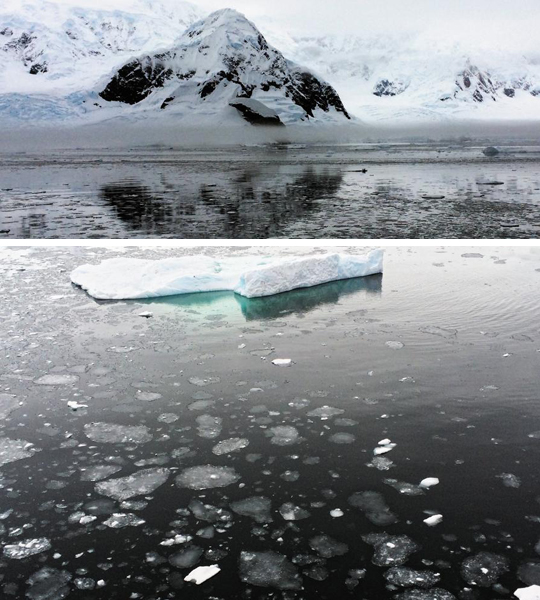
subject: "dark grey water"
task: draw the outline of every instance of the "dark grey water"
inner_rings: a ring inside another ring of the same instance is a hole
[[[515,588],[539,582],[540,496],[539,313],[540,251],[536,249],[388,249],[384,275],[297,291],[267,299],[247,300],[230,293],[202,294],[142,302],[98,303],[69,284],[69,271],[80,264],[125,253],[118,249],[0,249],[1,303],[0,436],[0,595],[4,598],[57,599],[291,598],[399,598],[483,600],[511,597]],[[384,578],[411,576],[407,570],[389,571],[390,565],[403,563],[405,568],[430,572],[431,585],[446,592],[409,592]],[[182,580],[196,565],[218,564],[222,571],[199,588]],[[129,249],[131,255],[158,258],[188,250]],[[205,465],[222,468],[213,480],[189,469]],[[393,536],[374,553],[370,533]],[[397,446],[375,458],[374,450],[385,437]],[[441,483],[429,489],[418,488],[419,481],[435,476]],[[442,514],[443,521],[431,528],[422,521],[432,514]],[[274,358],[292,358],[292,367],[272,365]],[[265,249],[229,249],[240,256]],[[37,552],[25,558],[14,557],[30,548]],[[141,480],[122,480],[138,472]],[[225,486],[206,489],[217,480]],[[191,481],[203,489],[184,487]]]
[[[479,146],[406,145],[321,147],[256,147],[209,151],[150,150],[54,153],[47,156],[26,154],[0,155],[0,237],[7,238],[362,238],[538,238],[540,233],[540,150],[536,147],[505,146],[497,158],[487,159]]]

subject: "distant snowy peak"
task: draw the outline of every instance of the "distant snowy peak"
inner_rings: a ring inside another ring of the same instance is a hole
[[[139,52],[145,48],[154,48],[173,41],[190,25],[203,16],[198,8],[186,2],[177,2],[173,7],[172,3],[156,0],[153,4],[140,0],[136,3],[133,11],[95,9],[36,0],[23,3],[16,12],[3,12],[0,6],[0,58],[21,65],[26,72],[33,75],[49,73],[48,77],[61,78],[72,71],[74,63],[90,59],[97,64],[110,57]]]
[[[289,61],[275,48],[269,45],[255,25],[235,10],[225,9],[213,13],[190,27],[170,50],[142,56],[129,62],[119,69],[98,93],[106,101],[133,105],[144,103],[145,108],[158,107],[162,109],[179,108],[188,104],[200,105],[207,103],[223,106],[234,104],[236,99],[253,99],[266,110],[275,112],[285,122],[330,117],[351,118],[334,88],[307,70]]]

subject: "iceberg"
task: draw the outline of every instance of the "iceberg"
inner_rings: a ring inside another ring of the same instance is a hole
[[[78,267],[71,274],[71,281],[98,300],[122,300],[151,298],[201,292],[232,291],[247,298],[269,296],[297,289],[310,287],[334,281],[367,276],[382,273],[383,265],[383,250],[375,249],[366,255],[330,254],[283,258],[239,257],[218,259],[203,255],[189,256],[156,260],[121,258],[108,259],[97,265],[86,264]]]

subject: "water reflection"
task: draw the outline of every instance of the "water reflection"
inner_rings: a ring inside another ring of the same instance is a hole
[[[145,236],[204,237],[222,237],[239,238],[244,237],[265,238],[279,235],[283,226],[317,210],[317,201],[326,201],[338,195],[344,177],[339,169],[327,167],[307,166],[292,169],[277,165],[263,168],[252,165],[241,169],[234,169],[229,173],[220,172],[201,183],[200,176],[182,178],[172,181],[171,176],[147,177],[144,181],[133,178],[102,185],[99,192],[99,197],[121,222],[131,230]]]
[[[209,315],[209,307],[213,314],[220,313],[224,318],[238,314],[238,306],[245,321],[258,320],[275,320],[294,314],[311,312],[325,305],[337,304],[343,297],[363,293],[375,296],[382,294],[382,275],[371,276],[337,281],[311,287],[294,290],[271,296],[255,298],[246,298],[229,291],[195,293],[136,300],[137,304],[147,305],[149,308],[161,306],[179,308],[200,315]],[[117,301],[94,300],[99,304],[110,304]]]

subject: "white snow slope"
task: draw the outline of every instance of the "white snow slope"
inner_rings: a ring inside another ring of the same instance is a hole
[[[176,121],[184,118],[192,125],[213,116],[216,123],[225,114],[215,110],[221,101],[226,105],[232,85],[224,92],[222,85],[210,102],[196,102],[195,111],[190,110],[189,86],[197,80],[185,81],[185,89],[164,112],[158,109],[168,96],[157,91],[141,105],[122,110],[117,106],[103,105],[97,94],[120,67],[135,57],[149,56],[153,62],[160,51],[173,50],[171,61],[188,73],[195,68],[200,79],[204,65],[214,73],[220,65],[219,44],[224,43],[229,57],[251,52],[254,34],[244,22],[228,40],[210,27],[201,35],[210,39],[209,52],[200,51],[200,56],[190,52],[181,62],[173,51],[190,40],[179,41],[187,28],[206,15],[203,10],[186,2],[171,0],[133,0],[131,10],[100,10],[68,4],[71,0],[3,0],[0,4],[0,124],[78,122],[82,117],[92,123],[118,117],[137,118],[145,112],[161,118],[161,111]],[[269,19],[262,19],[257,24],[267,40],[289,60],[302,65],[334,87],[349,113],[368,123],[452,122],[456,120],[540,120],[540,50],[520,48],[501,31],[497,42],[486,38],[481,27],[474,36],[467,32],[421,30],[398,34],[391,31],[375,34],[359,22],[356,34],[301,36],[290,33],[296,25],[278,22],[269,5]],[[302,114],[277,94],[268,103],[258,97],[262,93],[259,88],[254,97],[292,119]],[[255,84],[263,66],[259,58],[249,76]],[[230,107],[224,110],[232,123],[240,124],[243,120]],[[274,90],[265,93],[267,100]]]
[[[112,300],[138,299],[201,292],[230,290],[248,298],[267,296],[329,282],[381,273],[383,268],[383,250],[374,250],[364,256],[333,254],[294,258],[234,258],[216,259],[203,255],[155,260],[121,258],[105,260],[98,265],[85,264],[71,272],[71,281],[85,290],[96,299]]]

